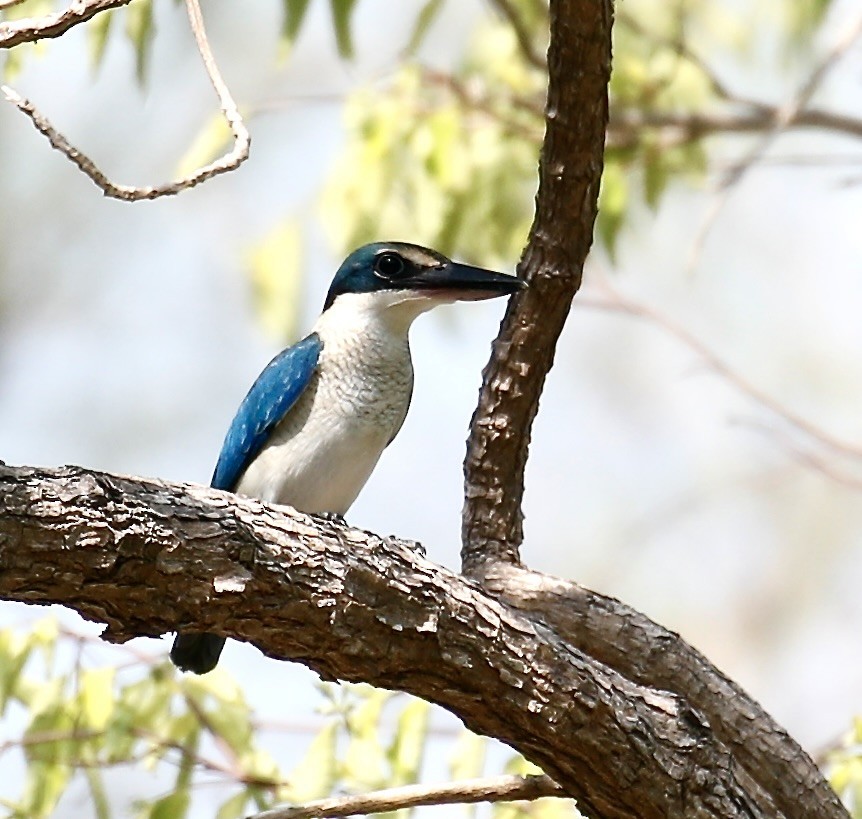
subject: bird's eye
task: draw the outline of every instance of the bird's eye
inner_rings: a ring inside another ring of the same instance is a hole
[[[378,256],[375,261],[374,268],[375,272],[386,278],[396,277],[405,271],[405,262],[401,256],[392,252],[386,252]]]

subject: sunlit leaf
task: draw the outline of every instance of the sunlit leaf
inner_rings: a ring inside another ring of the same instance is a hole
[[[84,770],[84,774],[88,784],[93,812],[96,819],[110,819],[111,814],[109,801],[105,789],[101,771],[97,768],[92,766],[87,766]]]
[[[229,126],[223,115],[219,112],[211,117],[199,132],[178,163],[177,174],[182,177],[189,176],[202,167],[210,163],[226,152],[232,141],[232,134]]]
[[[597,232],[603,244],[613,259],[615,254],[619,233],[622,227],[629,201],[629,187],[625,172],[620,163],[608,161],[605,166],[598,203],[599,208],[596,226]]]
[[[216,819],[239,819],[245,815],[245,809],[249,799],[248,793],[244,788],[224,802],[220,807],[216,815]]]
[[[527,760],[519,754],[515,754],[505,765],[505,772],[509,774],[524,776],[535,775],[540,775],[544,772],[533,763]]]
[[[302,290],[304,278],[301,263],[301,232],[298,224],[290,220],[276,228],[250,253],[249,266],[257,310],[264,328],[270,335],[291,342],[296,341],[301,311]]]
[[[145,808],[140,815],[142,819],[180,819],[186,815],[190,800],[190,795],[187,791],[184,790],[171,793],[157,800]]]
[[[468,779],[480,776],[484,770],[488,739],[466,730],[460,733],[454,747],[449,756],[449,767],[450,777],[454,780]]]
[[[105,728],[113,712],[114,706],[113,688],[115,669],[110,667],[97,668],[80,672],[79,695],[81,707],[81,717],[89,728],[95,730],[101,730]]]
[[[384,706],[392,695],[388,692],[378,689],[368,689],[364,694],[365,700],[350,712],[347,722],[349,737],[349,742],[344,761],[344,772],[345,778],[359,788],[368,789],[383,787],[386,783],[387,757],[379,731],[381,713]]]
[[[4,713],[8,701],[18,693],[18,684],[21,673],[30,655],[33,645],[31,641],[10,629],[0,631],[0,714]]]
[[[289,775],[290,786],[287,790],[287,798],[295,802],[303,802],[329,795],[338,775],[337,760],[337,742],[339,726],[335,720],[326,724],[313,740],[301,762]]]
[[[39,819],[50,816],[54,811],[58,801],[70,780],[72,772],[67,764],[51,761],[29,760],[27,768],[24,794],[19,805],[20,815],[25,816],[29,819]]]
[[[423,700],[411,698],[399,716],[395,735],[387,753],[391,767],[390,785],[408,784],[417,781],[426,743],[430,705]]]

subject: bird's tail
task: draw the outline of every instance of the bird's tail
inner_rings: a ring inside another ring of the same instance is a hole
[[[183,632],[176,635],[170,654],[171,661],[183,671],[190,671],[196,674],[204,674],[214,669],[217,664],[221,652],[226,642],[225,638],[214,634],[194,632]]]

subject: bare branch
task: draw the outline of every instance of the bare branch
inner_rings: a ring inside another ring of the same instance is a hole
[[[630,29],[639,36],[649,39],[657,45],[667,48],[673,51],[681,58],[687,61],[700,70],[710,85],[713,92],[717,97],[729,101],[742,102],[717,75],[712,67],[680,37],[672,39],[648,29],[633,15],[625,11],[618,10],[615,18],[617,23]]]
[[[764,106],[752,112],[730,112],[696,113],[651,111],[643,111],[635,109],[614,109],[611,114],[608,131],[608,143],[610,147],[625,147],[637,144],[642,129],[658,129],[666,131],[672,144],[681,144],[698,140],[712,135],[726,133],[761,133],[769,128],[778,114],[778,107]],[[788,121],[785,128],[815,128],[862,138],[862,119],[820,109],[812,108],[796,112]]]
[[[518,11],[510,0],[491,0],[492,4],[510,24],[516,37],[520,49],[528,63],[541,70],[547,70],[547,60],[536,50],[530,33],[524,23]]]
[[[52,146],[63,154],[91,179],[103,192],[106,196],[129,202],[154,199],[164,196],[173,195],[193,187],[215,176],[236,169],[249,155],[250,135],[231,95],[219,72],[206,36],[198,0],[185,0],[191,27],[207,73],[220,101],[222,110],[234,136],[234,143],[230,151],[220,158],[200,168],[193,173],[167,184],[153,187],[138,187],[114,183],[101,171],[93,160],[70,143],[30,101],[22,97],[9,86],[0,86],[5,98],[30,118],[34,125],[49,141]]]
[[[789,425],[813,440],[839,454],[862,459],[862,446],[841,440],[815,425],[783,405],[732,368],[705,344],[680,324],[653,307],[626,297],[613,288],[609,281],[602,280],[600,286],[604,299],[582,298],[579,302],[581,306],[617,311],[648,322],[668,333],[697,355],[708,367],[739,391],[780,418]]]
[[[846,819],[846,815],[803,751],[771,722],[760,707],[676,636],[616,602],[574,587],[557,612],[552,603],[514,607],[495,598],[500,586],[484,576],[490,591],[427,560],[402,542],[206,488],[129,478],[73,468],[53,470],[0,467],[0,598],[35,603],[60,602],[108,626],[105,638],[117,641],[189,627],[251,641],[272,657],[300,661],[328,679],[361,681],[410,693],[451,710],[472,730],[501,739],[544,769],[593,819],[703,819],[714,817]],[[519,568],[518,588],[557,588],[562,582]],[[631,659],[638,684],[582,649],[591,639],[592,649],[621,667]],[[688,703],[688,689],[712,709],[708,716]],[[566,619],[585,625],[584,633],[566,630]],[[685,668],[679,679],[668,679],[669,669]],[[662,686],[650,684],[653,668]]]
[[[829,72],[862,35],[862,16],[854,24],[847,27],[831,49],[814,69],[792,100],[785,105],[775,109],[770,127],[757,144],[726,174],[693,242],[689,256],[688,269],[693,270],[702,252],[707,236],[724,208],[733,190],[742,180],[748,171],[765,153],[774,142],[805,109]]]
[[[388,789],[363,794],[323,799],[297,806],[279,807],[256,814],[249,819],[323,819],[361,814],[373,814],[423,806],[455,804],[473,804],[482,802],[531,801],[546,797],[567,797],[561,788],[547,776],[523,776],[506,775],[495,777],[468,780],[442,785],[426,785],[420,784]]]
[[[66,10],[49,14],[35,18],[24,18],[14,21],[0,22],[0,48],[10,48],[28,42],[35,42],[42,39],[59,37],[71,28],[89,20],[100,13],[129,4],[130,0],[75,0]],[[18,0],[12,0],[5,5],[14,5]]]

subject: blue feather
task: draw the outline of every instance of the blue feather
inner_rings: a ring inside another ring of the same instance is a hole
[[[316,369],[323,344],[315,332],[296,344],[278,354],[261,373],[242,402],[227,432],[211,483],[214,488],[233,491],[246,468],[261,451],[274,428],[291,409],[308,385]]]

